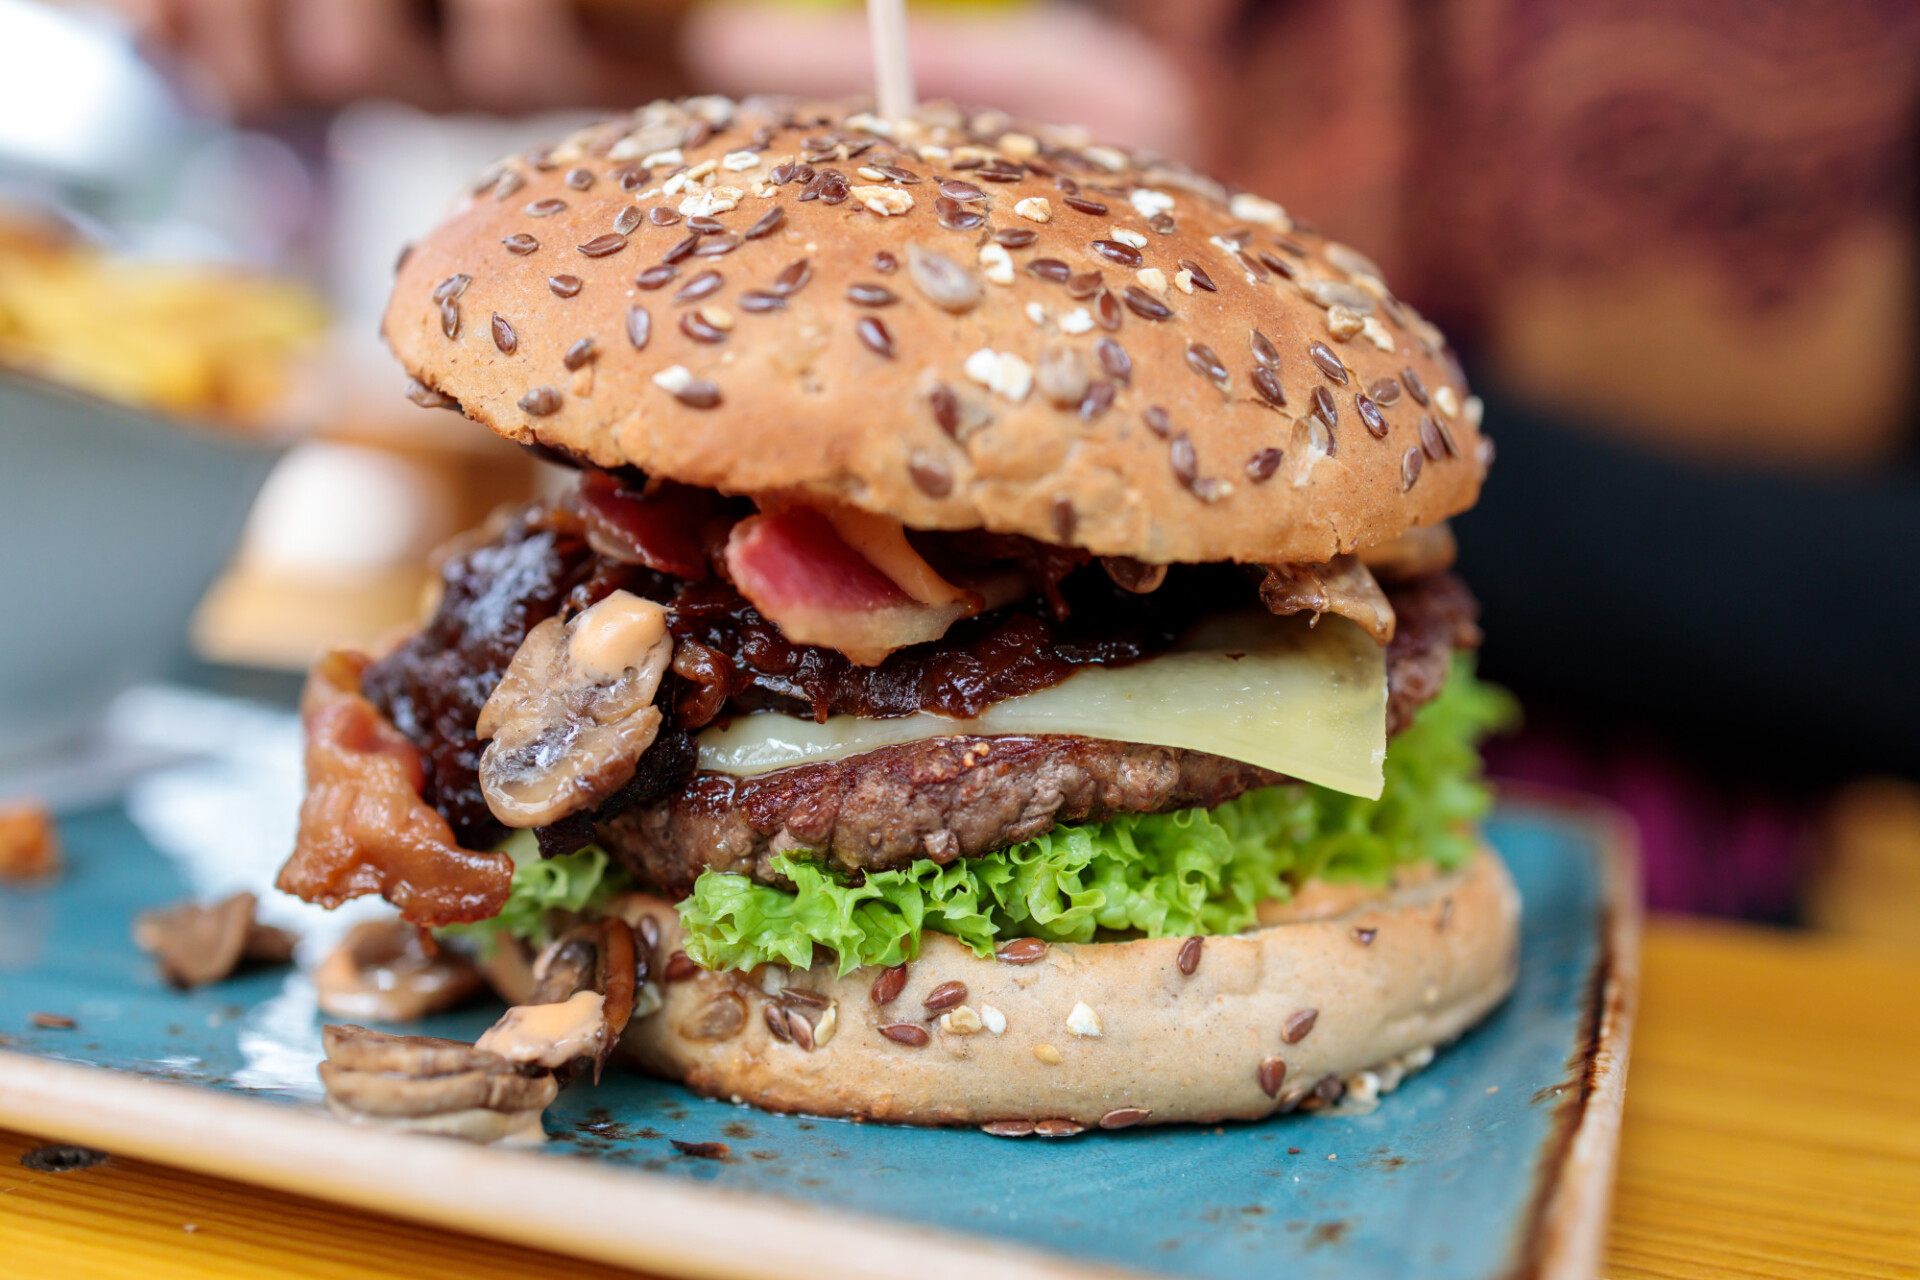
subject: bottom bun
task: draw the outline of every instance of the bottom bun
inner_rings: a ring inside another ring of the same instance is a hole
[[[626,896],[617,909],[645,936],[659,933],[647,1004],[659,1007],[630,1023],[622,1043],[643,1068],[707,1094],[778,1111],[928,1125],[977,1125],[1002,1133],[1072,1134],[1096,1126],[1254,1119],[1337,1100],[1348,1081],[1371,1093],[1485,1016],[1512,987],[1518,957],[1519,898],[1503,863],[1484,846],[1460,871],[1407,876],[1383,891],[1312,883],[1290,903],[1262,911],[1263,926],[1236,936],[1028,946],[1040,955],[1024,964],[976,954],[949,936],[929,932],[890,1000],[881,967],[864,967],[837,978],[830,964],[799,972],[772,964],[748,973],[711,973],[667,962],[682,943],[672,905],[644,895]]]

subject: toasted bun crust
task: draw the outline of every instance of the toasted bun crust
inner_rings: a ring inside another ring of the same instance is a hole
[[[744,103],[712,98],[656,104],[577,133],[543,154],[508,160],[402,261],[383,331],[427,401],[450,401],[504,437],[723,491],[831,497],[924,528],[987,528],[1154,562],[1320,561],[1462,511],[1474,502],[1486,465],[1477,408],[1438,330],[1392,297],[1366,257],[1294,224],[1279,206],[1179,168],[1089,144],[1069,130],[1011,131],[1005,119],[930,108],[894,128],[836,105]],[[708,270],[721,277],[714,292],[680,301],[679,292]],[[724,229],[690,239],[688,218],[702,211]],[[635,278],[680,253],[671,281]]]
[[[1053,1122],[1041,1132],[1130,1124],[1254,1119],[1299,1106],[1321,1081],[1407,1060],[1457,1036],[1501,1000],[1513,983],[1518,944],[1519,897],[1502,863],[1485,850],[1464,869],[1380,893],[1306,893],[1282,913],[1287,919],[1242,935],[1205,938],[1191,976],[1180,970],[1181,939],[1049,947],[1038,962],[1022,965],[981,958],[947,936],[930,934],[898,997],[880,1008],[871,997],[880,970],[867,967],[837,979],[826,965],[807,973],[709,974],[662,985],[663,1007],[630,1025],[623,1042],[644,1067],[706,1093],[780,1111],[935,1125]],[[930,991],[952,982],[965,983],[964,1006],[979,1016],[990,1006],[1005,1016],[1004,1032],[955,1033],[922,1007]],[[678,947],[677,916],[664,901],[635,895],[623,909],[632,924],[649,915],[661,932],[660,957]],[[808,1018],[810,1028],[831,1027],[810,1050],[774,1038],[767,1012],[786,1007]],[[784,984],[808,989],[832,1004],[781,1002],[766,994]],[[880,1029],[902,1023],[928,1032],[923,1046],[897,1042]],[[1076,1034],[1068,1021],[1083,1003],[1097,1021],[1098,1036]],[[719,1039],[693,1039],[702,1023],[735,1032]]]

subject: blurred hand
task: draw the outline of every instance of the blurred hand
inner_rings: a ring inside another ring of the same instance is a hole
[[[505,112],[560,107],[626,105],[677,90],[671,60],[677,16],[690,0],[613,3],[609,0],[109,0],[132,20],[150,49],[184,64],[238,115],[251,118],[284,106],[334,106],[359,97],[391,97],[435,110],[464,107]]]

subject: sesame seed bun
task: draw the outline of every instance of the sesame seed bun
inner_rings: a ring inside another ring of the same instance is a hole
[[[1391,1084],[1490,1011],[1512,987],[1518,952],[1519,896],[1498,857],[1484,849],[1458,872],[1411,873],[1386,891],[1310,883],[1290,905],[1262,913],[1266,926],[1235,936],[1047,946],[1029,942],[1028,963],[978,957],[954,939],[931,932],[884,1005],[886,970],[720,973],[663,963],[681,943],[677,915],[664,900],[633,894],[617,908],[643,935],[658,930],[654,972],[662,1003],[630,1024],[622,1044],[647,1069],[708,1094],[775,1110],[930,1125],[982,1125],[1013,1136],[1149,1123],[1248,1120]]]
[[[654,104],[502,165],[402,262],[383,330],[427,403],[452,404],[507,438],[726,492],[828,497],[929,529],[985,528],[1158,563],[1322,561],[1469,508],[1486,469],[1477,409],[1438,330],[1394,298],[1366,257],[1295,224],[1278,204],[1059,130],[1015,131],[1003,118],[930,107],[898,127],[833,106],[706,100]]]

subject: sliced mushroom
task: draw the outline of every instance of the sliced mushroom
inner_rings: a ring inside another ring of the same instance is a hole
[[[542,1110],[557,1095],[558,1085],[551,1075],[524,1076],[513,1070],[504,1059],[495,1059],[496,1066],[446,1075],[414,1077],[383,1071],[346,1070],[324,1061],[319,1066],[320,1076],[330,1098],[348,1108],[370,1115],[419,1116],[475,1108],[501,1111]]]
[[[437,947],[430,953],[418,927],[397,919],[365,922],[353,928],[313,975],[320,1009],[329,1015],[391,1022],[410,1021],[457,1006],[481,987],[481,976],[471,961],[455,952]]]
[[[416,1076],[448,1075],[485,1068],[499,1060],[497,1055],[489,1054],[466,1042],[434,1037],[394,1035],[351,1024],[329,1024],[322,1028],[323,1045],[328,1062],[347,1070],[390,1072]]]
[[[499,1056],[462,1042],[426,1037],[394,1036],[351,1025],[333,1025],[322,1028],[327,1060],[318,1067],[330,1111],[346,1120],[492,1142],[509,1138],[541,1138],[540,1113],[555,1099],[560,1084],[549,1073],[527,1072]]]
[[[582,923],[555,941],[536,961],[533,971],[535,985],[530,1002],[513,1007],[479,1039],[478,1046],[512,1061],[559,1070],[582,1058],[593,1059],[595,1082],[632,1015],[637,989],[645,980],[645,956],[636,951],[632,929],[617,916]]]
[[[1279,564],[1263,566],[1267,573],[1259,588],[1261,602],[1276,616],[1310,611],[1317,617],[1330,612],[1353,620],[1383,646],[1392,639],[1396,622],[1394,611],[1377,581],[1355,555],[1340,555],[1323,564]]]
[[[1109,578],[1124,590],[1134,594],[1149,594],[1157,590],[1165,581],[1169,566],[1146,563],[1126,556],[1101,557],[1101,563]]]
[[[243,960],[283,964],[291,960],[296,937],[285,930],[256,923],[254,917],[258,902],[252,893],[241,892],[208,907],[189,901],[139,916],[133,929],[136,945],[153,955],[165,980],[177,988],[187,989],[222,980],[231,974]]]
[[[594,808],[631,780],[640,755],[653,743],[663,718],[652,702],[674,652],[662,607],[621,589],[565,622],[551,617],[531,630],[478,717],[476,735],[490,740],[478,767],[482,790],[491,811],[505,825],[518,828],[546,826],[572,813]]]

